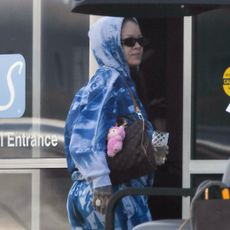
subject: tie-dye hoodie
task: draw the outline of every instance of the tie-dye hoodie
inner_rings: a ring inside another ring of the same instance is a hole
[[[90,46],[99,66],[94,76],[89,80],[88,84],[77,92],[71,106],[67,117],[65,131],[65,149],[67,156],[68,169],[71,174],[78,170],[84,178],[92,182],[93,188],[110,185],[109,170],[106,159],[106,139],[109,128],[115,125],[117,117],[129,114],[135,114],[135,109],[129,93],[125,84],[124,80],[127,82],[141,109],[143,117],[147,119],[143,106],[137,96],[133,80],[130,75],[129,68],[124,58],[123,50],[120,41],[123,18],[113,17],[104,17],[92,26],[89,32]],[[152,132],[152,126],[148,123],[149,136]]]

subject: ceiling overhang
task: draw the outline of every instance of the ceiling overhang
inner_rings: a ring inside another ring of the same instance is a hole
[[[190,16],[198,14],[207,11],[228,6],[230,5],[230,0],[72,0],[72,12],[87,14],[98,15],[121,16],[151,17],[177,17]]]

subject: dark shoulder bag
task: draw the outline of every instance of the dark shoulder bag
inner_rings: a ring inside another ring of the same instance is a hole
[[[230,189],[223,183],[219,181],[211,181],[207,180],[200,184],[194,197],[191,203],[191,230],[225,230],[230,229]]]
[[[139,118],[125,128],[126,135],[123,143],[123,147],[121,151],[117,153],[114,157],[107,156],[107,160],[110,171],[110,177],[113,185],[127,182],[135,178],[146,175],[152,171],[156,170],[157,166],[154,155],[154,150],[152,146],[151,141],[147,133],[147,128],[139,107],[131,91],[128,86],[127,86],[134,105],[135,106],[135,110]]]

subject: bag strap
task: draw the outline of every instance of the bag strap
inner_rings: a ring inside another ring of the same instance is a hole
[[[123,78],[122,78],[125,83],[126,87],[128,90],[130,96],[134,105],[135,109],[135,111],[140,119],[144,120],[144,119],[141,112],[140,107],[139,107],[137,102],[129,86],[127,81]]]
[[[135,110],[140,120],[142,120],[142,129],[141,146],[143,151],[146,157],[150,164],[152,164],[150,160],[149,162],[149,158],[148,156],[146,147],[144,145],[144,140],[145,128],[145,124],[143,116],[140,109],[134,96],[129,86],[127,81],[124,79],[123,79],[128,90],[133,103],[135,108]]]

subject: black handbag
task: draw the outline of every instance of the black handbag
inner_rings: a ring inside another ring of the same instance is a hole
[[[225,230],[230,229],[230,204],[229,189],[226,185],[221,182],[217,181],[204,181],[198,188],[196,193],[192,201],[191,206],[191,230]],[[227,193],[227,197],[226,198],[223,192],[225,189]]]
[[[128,87],[129,92],[135,107],[136,112],[140,119],[136,120],[130,125],[128,125],[125,129],[126,136],[125,137],[122,150],[113,157],[107,156],[107,160],[110,171],[110,178],[113,185],[127,182],[135,178],[146,175],[152,171],[156,170],[157,166],[155,159],[155,153],[151,143],[151,139],[149,137],[147,133],[146,126],[145,122],[141,114],[141,112],[133,95]]]

